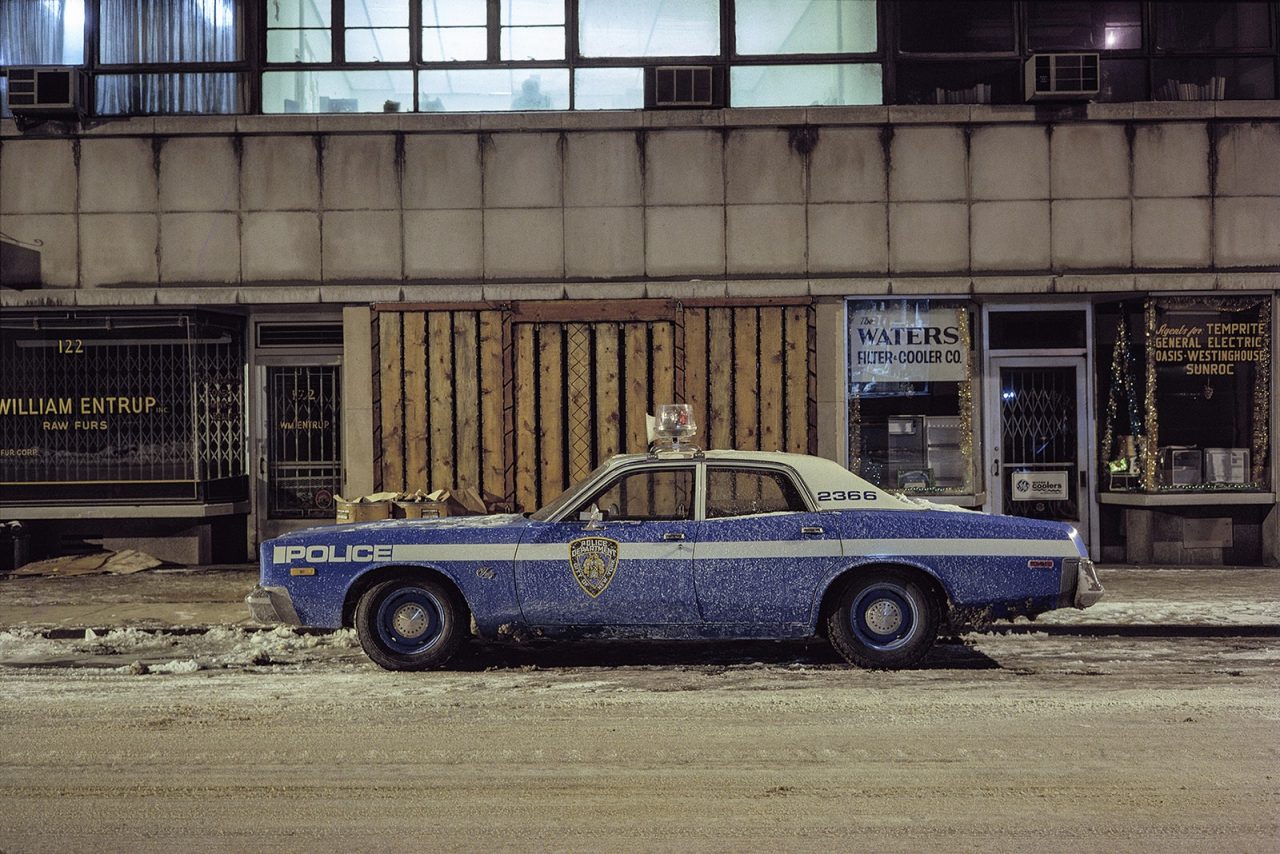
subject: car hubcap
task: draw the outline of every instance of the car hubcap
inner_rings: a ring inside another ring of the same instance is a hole
[[[425,652],[440,640],[443,624],[444,609],[434,594],[420,588],[406,587],[393,592],[379,606],[376,624],[379,638],[391,651],[401,654],[416,654]]]
[[[856,597],[850,610],[850,621],[854,636],[860,643],[868,648],[880,651],[890,651],[903,647],[911,641],[916,632],[919,616],[916,601],[905,589],[895,584],[880,583],[866,589]]]
[[[903,623],[903,614],[901,609],[894,601],[887,599],[878,599],[871,604],[865,612],[864,616],[869,628],[875,633],[881,635],[889,635],[895,633]]]

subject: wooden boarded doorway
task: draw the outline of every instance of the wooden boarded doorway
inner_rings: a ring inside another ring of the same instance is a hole
[[[646,450],[645,414],[666,401],[691,403],[704,447],[814,452],[816,448],[813,310],[808,302],[779,300],[751,303],[642,300],[533,302],[461,307],[392,304],[375,308],[375,468],[382,490],[408,490],[475,486],[529,511],[545,503],[615,453],[637,453]]]

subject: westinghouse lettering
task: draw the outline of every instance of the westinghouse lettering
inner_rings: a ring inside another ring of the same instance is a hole
[[[1263,361],[1269,344],[1264,323],[1257,322],[1234,322],[1230,323],[1208,322],[1203,325],[1173,325],[1161,323],[1152,339],[1153,356],[1156,364],[1180,365],[1187,376],[1233,376],[1238,365]]]

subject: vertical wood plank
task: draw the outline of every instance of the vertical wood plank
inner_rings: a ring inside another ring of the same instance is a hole
[[[566,349],[567,417],[568,454],[567,471],[569,483],[576,482],[590,472],[593,467],[592,450],[595,417],[591,401],[592,373],[592,357],[591,326],[585,323],[567,324],[565,345]]]
[[[596,429],[597,464],[620,452],[621,440],[622,410],[619,365],[619,346],[620,328],[617,323],[606,322],[595,324],[596,409],[595,425]]]
[[[760,389],[758,380],[759,350],[756,309],[752,308],[734,309],[734,416],[733,448],[749,450],[759,449],[759,426],[758,409]]]
[[[652,361],[651,396],[655,407],[661,404],[675,402],[674,325],[667,321],[656,321],[651,325],[652,347]]]
[[[709,425],[707,421],[707,395],[708,387],[707,364],[707,325],[706,308],[685,308],[684,313],[684,382],[685,402],[689,404],[698,430],[696,444],[709,447]]]
[[[481,485],[480,400],[480,379],[477,373],[478,360],[477,347],[477,316],[475,312],[459,311],[453,315],[453,349],[454,353],[456,446],[455,483],[461,488],[479,489]]]
[[[674,324],[667,321],[656,321],[651,324],[651,396],[655,412],[659,404],[675,402],[674,335]],[[676,481],[673,477],[658,477],[653,502],[653,512],[664,515],[674,513],[677,501]]]
[[[760,448],[767,451],[784,450],[782,417],[784,408],[783,363],[784,359],[783,308],[760,308],[759,350],[760,370]]]
[[[429,414],[430,448],[430,484],[422,488],[429,491],[454,486],[454,471],[455,456],[453,422],[454,379],[452,361],[452,333],[450,312],[436,311],[428,313],[427,324],[428,348],[428,385],[430,393]]]
[[[404,490],[405,480],[404,453],[404,423],[402,384],[401,331],[402,314],[398,312],[387,312],[379,315],[379,332],[382,435],[383,439],[382,458],[383,464],[382,473],[383,489],[390,491]]]
[[[556,323],[546,323],[538,325],[538,357],[539,401],[538,405],[539,457],[541,472],[539,486],[538,505],[544,504],[560,494],[567,485],[565,481],[565,425],[563,415],[565,388],[562,359],[563,345],[563,327]]]
[[[709,438],[709,448],[725,449],[733,447],[733,363],[732,310],[727,308],[708,309],[708,348],[710,352],[708,384],[708,425],[706,434]]]
[[[649,411],[648,397],[651,366],[648,337],[648,327],[646,323],[626,323],[624,327],[624,354],[626,369],[625,408],[625,440],[624,453],[644,453],[648,447],[647,415]],[[639,484],[638,491],[627,493],[626,504],[628,508],[651,508],[651,498],[646,484]]]
[[[536,407],[536,387],[537,367],[534,335],[535,327],[531,324],[515,324],[515,389],[515,499],[518,509],[529,511],[538,508],[537,471],[538,449]]]
[[[405,489],[410,492],[419,489],[427,489],[429,481],[429,462],[430,454],[428,430],[429,411],[427,357],[425,334],[425,313],[421,311],[403,312],[403,342],[404,364],[402,393],[404,400]]]
[[[786,450],[796,453],[807,453],[809,424],[808,413],[808,328],[807,309],[804,305],[785,308],[785,418]]]
[[[648,346],[647,325],[643,323],[625,323],[624,328],[624,350],[626,363],[625,414],[625,436],[624,453],[644,453],[647,449],[647,424],[650,356]]]
[[[482,311],[479,316],[480,408],[480,455],[481,487],[484,492],[501,497],[506,496],[503,409],[503,363],[501,311]]]

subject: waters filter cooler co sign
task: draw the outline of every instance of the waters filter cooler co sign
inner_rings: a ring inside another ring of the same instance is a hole
[[[908,304],[904,306],[851,311],[849,324],[850,340],[850,384],[896,382],[963,381],[968,378],[967,355],[955,308],[926,308]]]

